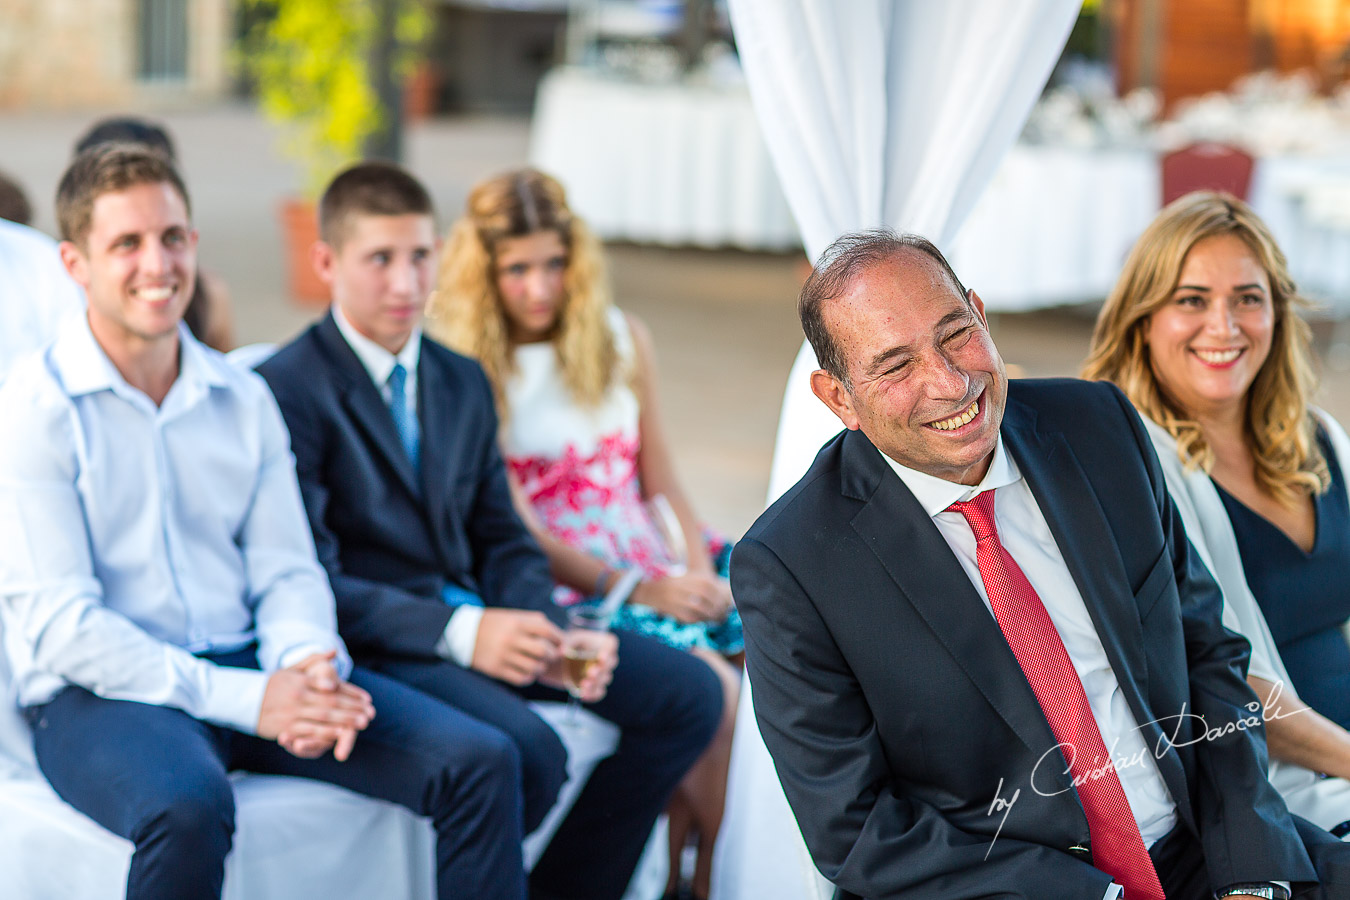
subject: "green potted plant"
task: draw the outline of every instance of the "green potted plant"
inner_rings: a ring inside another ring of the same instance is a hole
[[[425,0],[242,0],[241,11],[247,25],[240,46],[239,62],[254,84],[263,113],[284,127],[283,152],[300,164],[304,174],[303,195],[282,201],[282,221],[288,249],[290,294],[300,301],[327,302],[327,289],[312,272],[309,249],[318,235],[314,201],[330,177],[341,167],[366,155],[397,159],[401,149],[401,89],[431,30],[432,19]]]

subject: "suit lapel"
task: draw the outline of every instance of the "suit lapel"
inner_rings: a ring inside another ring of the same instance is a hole
[[[452,468],[449,462],[451,420],[447,404],[457,396],[442,367],[430,360],[427,350],[428,339],[424,337],[418,364],[418,410],[421,440],[421,462],[422,492],[430,520],[438,530],[446,519],[444,514],[448,488],[453,478]],[[436,545],[441,546],[443,542],[439,538]]]
[[[1035,429],[1035,412],[1010,398],[1003,428],[1005,444],[1031,488],[1090,615],[1123,695],[1148,746],[1162,746],[1163,731],[1148,701],[1149,671],[1141,621],[1116,535],[1111,531],[1099,497],[1063,434]],[[1154,754],[1159,768],[1184,816],[1190,816],[1186,776],[1177,753]]]
[[[843,460],[845,493],[866,502],[850,523],[939,641],[999,715],[1020,738],[1029,752],[1038,757],[1057,743],[1032,690],[996,622],[931,519],[900,479],[890,472],[880,454],[860,432],[847,434]],[[888,597],[876,598],[877,607],[870,614],[885,617]],[[1057,775],[1064,788],[1070,787],[1067,776]]]
[[[1062,434],[1037,430],[1033,411],[1010,398],[1003,429],[1005,445],[1032,491],[1087,609],[1126,697],[1137,716],[1146,710],[1147,670],[1141,622],[1129,588],[1130,582],[1120,553],[1118,537],[1111,531],[1099,497]]]
[[[353,420],[365,435],[374,451],[385,459],[405,488],[415,497],[420,496],[411,461],[401,442],[388,407],[359,359],[343,337],[330,313],[319,325],[318,334],[336,371],[341,375],[340,395],[342,404]]]

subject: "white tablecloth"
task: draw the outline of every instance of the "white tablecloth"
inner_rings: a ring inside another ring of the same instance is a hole
[[[1339,216],[1327,214],[1336,211],[1323,209],[1328,199],[1336,203],[1337,195],[1350,206],[1345,190],[1350,180],[1350,155],[1320,157],[1274,157],[1259,160],[1253,174],[1250,201],[1254,209],[1265,220],[1288,259],[1291,271],[1300,291],[1337,319],[1350,316],[1350,221],[1346,220],[1347,207],[1341,207]]]
[[[648,85],[607,79],[585,69],[558,69],[541,82],[531,135],[530,162],[562,180],[573,207],[603,239],[780,251],[800,248],[800,239],[765,148],[745,89],[741,86]],[[1015,311],[1101,299],[1108,293],[1132,244],[1159,210],[1161,179],[1157,153],[1147,149],[1084,149],[1018,144],[1009,153],[947,252],[958,275],[995,311]],[[1255,166],[1249,201],[1275,233],[1301,289],[1340,317],[1350,314],[1350,222],[1319,213],[1319,194],[1337,184],[1350,196],[1350,156],[1261,158]]]
[[[650,85],[611,80],[585,70],[559,69],[550,73],[540,85],[531,133],[530,163],[559,179],[567,190],[570,204],[602,238],[672,245],[729,246],[757,250],[789,250],[800,246],[798,232],[768,156],[744,86]]]
[[[1157,155],[1151,150],[1090,150],[1020,145],[1011,150],[947,253],[957,273],[995,311],[1011,311],[1104,298],[1113,285],[1130,247],[1160,209],[1161,179]],[[1329,191],[1350,192],[1350,156],[1274,156],[1257,159],[1247,200],[1268,225],[1288,258],[1291,271],[1301,291],[1335,317],[1350,316],[1350,215],[1337,215]]]
[[[947,252],[954,269],[967,287],[975,290],[991,311],[1013,311],[1100,299],[1109,291],[1132,244],[1158,210],[1161,188],[1159,167],[1154,153],[1144,150],[1091,151],[1017,144],[1011,149]]]

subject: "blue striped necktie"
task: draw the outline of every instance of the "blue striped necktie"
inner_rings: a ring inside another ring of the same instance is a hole
[[[407,378],[407,371],[402,364],[396,362],[389,376],[387,383],[390,389],[389,407],[398,434],[415,472],[419,470],[420,456],[420,438],[418,420],[411,410],[406,388]]]

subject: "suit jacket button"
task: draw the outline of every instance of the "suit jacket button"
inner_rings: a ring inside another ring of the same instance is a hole
[[[1091,852],[1089,846],[1081,844],[1077,844],[1068,848],[1068,852],[1078,858],[1090,862],[1091,860]]]

